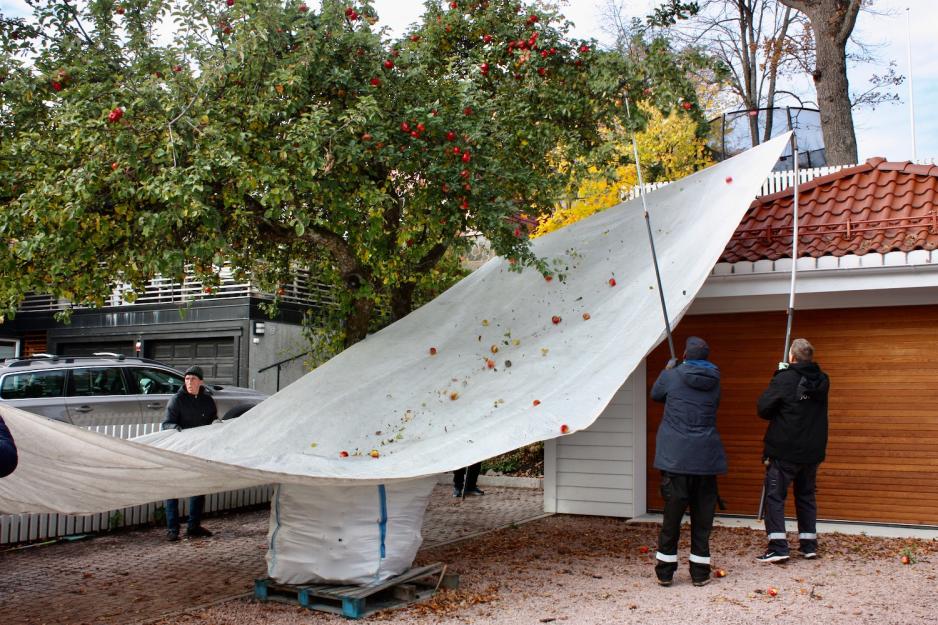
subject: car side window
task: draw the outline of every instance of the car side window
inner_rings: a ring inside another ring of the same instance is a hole
[[[128,394],[125,382],[119,367],[102,367],[100,368],[78,368],[72,370],[69,382],[68,395],[80,397],[93,396],[124,395]]]
[[[11,374],[4,377],[0,389],[0,398],[7,399],[23,399],[61,397],[64,393],[66,370],[43,370]]]
[[[130,374],[131,381],[132,386],[137,387],[133,390],[138,394],[152,395],[153,394],[172,394],[177,392],[183,385],[183,377],[163,370],[143,367],[132,367],[127,369]]]

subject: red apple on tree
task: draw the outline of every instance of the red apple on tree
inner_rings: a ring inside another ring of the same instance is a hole
[[[394,68],[394,64],[393,60],[389,59],[388,59],[384,61],[383,65],[385,69],[390,70]]]
[[[308,6],[304,3],[300,3],[297,8],[298,12],[302,13],[306,13],[308,10]],[[356,16],[354,17],[357,17],[357,13]]]
[[[380,86],[381,82],[379,78],[375,77],[371,78],[369,82],[370,82],[371,86],[376,87]]]
[[[488,34],[484,34],[482,39],[485,44],[487,44],[491,43],[493,39],[492,35]]]
[[[487,63],[482,63],[480,66],[480,70],[483,75],[488,75],[489,71],[489,64]]]
[[[226,5],[229,7],[233,6],[235,4],[235,0],[226,0]]]
[[[455,133],[449,130],[446,134],[446,140],[451,142],[456,140],[457,137]]]
[[[124,110],[120,107],[116,107],[112,109],[108,115],[108,122],[115,123],[121,119],[124,114]]]
[[[692,109],[693,108],[693,104],[689,101],[683,101],[681,105],[684,110],[688,111]]]

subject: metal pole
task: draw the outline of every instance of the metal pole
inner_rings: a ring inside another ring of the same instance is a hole
[[[676,360],[676,354],[672,336],[672,332],[663,289],[650,220],[645,197],[644,185],[634,131],[630,132],[636,167],[640,198],[641,198],[646,226],[655,272],[657,284],[671,358]],[[627,115],[631,122],[631,116],[628,98],[625,99]]]
[[[791,336],[795,303],[798,250],[798,228],[799,194],[800,181],[799,176],[799,160],[797,138],[793,127],[790,107],[787,111],[789,128],[792,133],[792,153],[794,161],[793,200],[793,225],[792,260],[791,277],[784,350],[781,363],[787,363]],[[763,483],[756,520],[762,521],[764,517],[764,509],[766,493],[765,483]]]
[[[916,134],[915,129],[914,95],[913,84],[913,71],[911,45],[911,29],[910,8],[907,6],[907,45],[909,97],[910,124],[912,145],[912,157],[913,162],[917,162]]]
[[[789,123],[789,127],[792,132],[791,140],[792,144],[792,152],[794,159],[794,179],[792,235],[792,261],[789,300],[787,311],[787,320],[784,350],[781,362],[787,362],[790,343],[795,303],[798,251],[799,192],[800,180],[797,136],[792,126],[790,107],[787,111]]]

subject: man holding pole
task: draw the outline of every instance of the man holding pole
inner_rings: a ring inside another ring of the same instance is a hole
[[[775,373],[768,387],[758,400],[757,407],[759,416],[770,422],[764,438],[764,457],[767,466],[764,485],[765,499],[764,503],[765,527],[769,542],[767,551],[756,559],[761,562],[779,563],[789,559],[789,546],[786,534],[784,508],[789,484],[793,483],[801,554],[810,560],[817,556],[816,506],[816,480],[818,467],[825,457],[828,434],[828,396],[830,385],[828,377],[813,360],[814,348],[806,339],[801,338],[793,340],[788,356],[788,363],[783,363]]]

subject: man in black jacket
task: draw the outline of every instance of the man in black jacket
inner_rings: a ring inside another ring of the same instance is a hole
[[[207,393],[203,383],[204,377],[203,370],[198,366],[193,366],[185,371],[184,385],[170,400],[167,406],[166,420],[161,425],[162,430],[174,429],[178,431],[210,424],[217,419],[217,408],[213,398]],[[187,537],[191,538],[210,537],[212,533],[200,525],[202,511],[204,504],[204,495],[189,498],[189,512],[187,528]],[[165,500],[165,507],[167,526],[167,540],[178,541],[180,527],[178,505],[178,499]]]
[[[17,466],[18,462],[18,455],[14,440],[2,417],[0,417],[0,477],[5,477],[13,472]]]
[[[677,551],[682,519],[686,509],[690,507],[691,535],[690,574],[694,586],[702,586],[710,582],[710,562],[709,541],[718,498],[716,476],[727,472],[726,456],[716,425],[716,414],[720,399],[720,371],[709,359],[709,346],[700,337],[688,337],[682,362],[679,366],[673,359],[659,376],[651,391],[651,399],[665,403],[663,419],[658,429],[654,467],[661,471],[661,493],[665,503],[662,526],[659,536],[655,570],[659,585],[670,586],[677,567]]]
[[[767,551],[756,559],[762,562],[781,562],[789,559],[789,546],[786,534],[784,514],[785,501],[789,484],[793,483],[801,554],[810,560],[817,556],[816,506],[816,481],[818,466],[825,458],[828,430],[828,408],[829,378],[813,360],[814,348],[806,339],[800,338],[793,341],[790,349],[788,366],[776,371],[768,387],[757,401],[758,415],[770,422],[764,438],[764,455],[767,468],[765,478],[765,526],[769,541]]]

